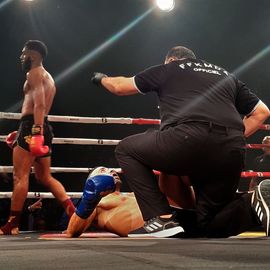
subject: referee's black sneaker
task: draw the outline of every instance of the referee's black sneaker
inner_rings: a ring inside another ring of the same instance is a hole
[[[145,222],[144,226],[140,228],[130,232],[127,237],[153,237],[164,238],[173,236],[179,233],[185,232],[184,231],[184,230],[174,218],[174,214],[171,218],[167,218],[155,217]]]
[[[256,188],[253,194],[251,201],[252,208],[254,209],[258,218],[265,230],[266,234],[266,236],[269,236],[270,232],[270,209],[269,211],[270,205],[270,180],[266,179],[261,182],[260,183]]]

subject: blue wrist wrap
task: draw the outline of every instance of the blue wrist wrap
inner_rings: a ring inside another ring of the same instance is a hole
[[[107,194],[115,191],[115,182],[113,176],[107,175],[97,175],[92,177],[91,177],[86,180],[82,197],[80,203],[76,209],[76,214],[80,217],[84,219],[88,218],[94,210],[99,202],[103,196],[107,195]]]

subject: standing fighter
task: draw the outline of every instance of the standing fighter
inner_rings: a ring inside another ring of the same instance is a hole
[[[26,80],[24,84],[24,100],[22,108],[22,116],[17,134],[13,144],[13,192],[11,200],[11,207],[9,220],[0,230],[0,234],[19,234],[18,230],[20,218],[24,203],[27,196],[29,185],[29,175],[33,164],[36,178],[41,183],[50,190],[63,206],[70,217],[73,213],[75,208],[72,202],[68,196],[62,184],[52,177],[50,172],[51,158],[51,146],[53,135],[52,128],[47,120],[47,116],[51,108],[56,91],[55,83],[53,79],[43,66],[43,61],[47,54],[47,47],[43,42],[36,40],[28,40],[25,44],[20,58],[23,70],[28,73],[26,75]]]
[[[154,174],[153,169],[169,174],[188,175],[195,192],[198,229],[202,236],[217,234],[226,231],[236,217],[241,217],[241,202],[235,199],[241,171],[244,165],[245,147],[245,138],[254,133],[269,116],[269,109],[248,87],[223,68],[196,58],[195,54],[189,49],[182,46],[177,46],[168,51],[164,64],[149,68],[133,77],[110,77],[101,73],[95,73],[91,81],[97,85],[101,85],[111,92],[117,95],[132,95],[140,93],[154,92],[158,95],[160,107],[161,123],[160,130],[133,135],[122,140],[116,147],[116,156],[120,166],[124,172],[130,188],[134,192],[145,222],[144,226],[131,233],[140,236],[156,234],[162,237],[170,231],[171,235],[178,233],[181,228],[172,214],[165,196],[160,190]],[[269,235],[270,219],[268,204],[270,200],[270,190],[269,181],[264,183],[258,187],[252,200],[252,205],[262,204],[260,208],[256,206],[255,211],[263,212],[263,222],[267,235]],[[247,210],[252,206],[246,205]]]

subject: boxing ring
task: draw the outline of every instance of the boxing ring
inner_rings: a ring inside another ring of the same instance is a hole
[[[48,115],[48,120],[51,122],[74,123],[81,124],[95,124],[106,125],[110,124],[133,125],[160,125],[160,119],[130,118],[94,117],[63,116],[57,115]],[[53,144],[82,145],[96,145],[101,146],[105,145],[112,146],[117,145],[121,140],[107,139],[85,138],[61,138],[55,137],[52,142]],[[51,167],[51,173],[81,173],[90,174],[88,173],[94,169],[92,168],[68,167]],[[241,174],[241,178],[262,177],[270,177],[270,172],[265,172],[243,171]],[[52,193],[48,192],[28,192],[27,198],[36,198],[53,199],[54,197]],[[21,113],[0,112],[0,119],[19,120],[21,117]],[[262,149],[266,147],[270,147],[268,144],[246,144],[246,149]],[[0,173],[13,173],[13,166],[0,166]],[[67,192],[68,196],[72,198],[80,198],[83,192]],[[0,192],[0,198],[11,198],[12,192]],[[260,126],[260,130],[270,131],[270,124],[265,124]],[[7,135],[0,135],[0,142],[5,142]],[[110,168],[121,174],[122,172],[120,168]],[[154,171],[157,176],[161,172]],[[34,169],[32,167],[31,173],[34,173]],[[105,166],[107,164],[100,164]]]
[[[5,268],[11,269],[38,269],[42,270],[55,269],[109,269],[113,270],[140,269],[150,270],[165,269],[247,269],[269,269],[270,260],[269,256],[270,246],[266,241],[270,240],[262,234],[252,233],[239,237],[234,237],[222,239],[201,239],[161,238],[149,239],[123,238],[107,232],[84,234],[79,238],[66,238],[59,233],[36,231],[20,231],[19,235],[0,237],[0,262]],[[100,118],[50,115],[48,119],[52,122],[60,122],[90,124],[112,124],[159,125],[160,121],[156,119],[108,118]],[[120,140],[79,138],[56,138],[52,139],[54,144],[113,146],[118,144]],[[87,174],[94,168],[66,167],[51,167],[51,173],[83,173]],[[48,192],[28,192],[27,198],[34,198],[54,199],[53,195]],[[260,177],[270,177],[270,172],[258,172],[246,171],[240,176],[247,178],[255,176]],[[21,114],[0,112],[0,118],[14,120],[20,119]],[[13,166],[0,166],[0,173],[13,173]],[[247,144],[246,149],[261,149],[269,145],[257,144]],[[82,192],[66,192],[72,199],[81,197]],[[13,192],[0,192],[0,198],[10,198]],[[7,135],[0,135],[0,142],[4,143]],[[269,125],[262,125],[261,130],[270,130]],[[121,168],[113,168],[120,174]]]

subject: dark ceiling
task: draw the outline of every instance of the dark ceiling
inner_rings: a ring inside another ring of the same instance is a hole
[[[115,97],[104,90],[97,88],[90,83],[90,74],[94,71],[99,71],[114,75],[124,75],[129,76],[149,66],[163,62],[164,56],[170,47],[181,44],[192,48],[200,58],[205,59],[233,71],[270,44],[270,18],[269,14],[270,4],[269,0],[176,0],[176,7],[171,13],[162,13],[156,9],[139,22],[125,34],[116,39],[103,50],[99,51],[97,55],[69,74],[58,82],[58,93],[54,105],[52,113],[92,116],[106,115],[119,116],[137,116],[148,117],[157,116],[155,97]],[[90,53],[148,10],[153,4],[152,0],[38,0],[31,2],[20,0],[14,0],[9,2],[0,9],[1,41],[0,55],[1,59],[1,76],[0,111],[9,111],[15,103],[22,98],[22,84],[24,78],[19,65],[18,58],[25,41],[29,39],[39,39],[44,41],[50,50],[45,65],[55,78],[83,57]],[[269,98],[269,84],[268,73],[270,69],[270,53],[239,75],[267,104]]]

